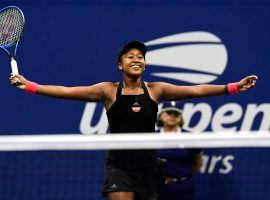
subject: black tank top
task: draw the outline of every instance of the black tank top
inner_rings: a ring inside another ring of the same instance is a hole
[[[155,125],[157,117],[157,113],[158,109],[157,103],[150,98],[149,94],[144,82],[141,83],[144,93],[137,95],[122,95],[123,84],[120,82],[117,89],[116,100],[107,112],[107,114],[109,125],[110,133],[136,133],[155,132]],[[107,157],[106,164],[113,166],[118,167],[129,170],[139,170],[146,167],[151,166],[155,163],[156,155],[155,150],[110,150]]]

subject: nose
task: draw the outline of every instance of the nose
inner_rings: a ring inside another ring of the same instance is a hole
[[[135,62],[139,62],[139,58],[135,56],[134,56],[132,61]]]

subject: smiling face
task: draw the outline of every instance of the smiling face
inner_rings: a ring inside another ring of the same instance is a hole
[[[121,56],[121,59],[119,63],[118,64],[119,68],[125,75],[132,76],[140,76],[143,72],[145,68],[146,62],[145,64],[145,59],[141,51],[137,49],[133,48],[129,50],[126,53]]]

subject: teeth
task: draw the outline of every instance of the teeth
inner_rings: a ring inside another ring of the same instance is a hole
[[[139,69],[141,67],[139,66],[132,66],[133,69]]]

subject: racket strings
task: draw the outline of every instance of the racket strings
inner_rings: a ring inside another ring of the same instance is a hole
[[[24,26],[24,18],[22,14],[18,9],[14,8],[10,8],[0,13],[0,46],[7,46],[19,40],[22,34]]]

